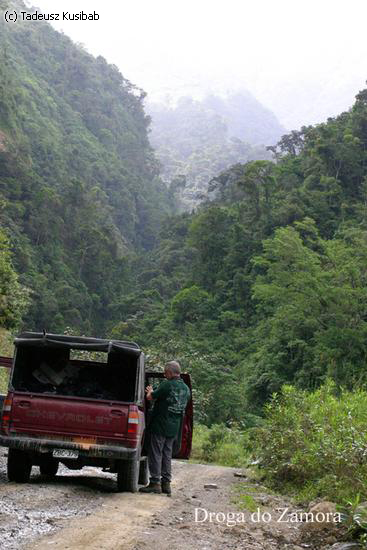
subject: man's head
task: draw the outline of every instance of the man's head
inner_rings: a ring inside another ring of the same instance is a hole
[[[178,378],[180,378],[181,369],[180,364],[176,361],[170,361],[166,363],[164,371],[165,376],[168,380]]]

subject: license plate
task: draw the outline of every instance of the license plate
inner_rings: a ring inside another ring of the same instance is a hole
[[[74,459],[78,458],[79,453],[78,451],[63,449],[54,449],[53,452],[53,457],[58,458],[69,458]]]

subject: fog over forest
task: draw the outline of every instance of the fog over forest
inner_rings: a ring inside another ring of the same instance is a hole
[[[54,24],[95,55],[103,55],[110,62],[116,64],[125,76],[148,93],[152,100],[169,100],[188,95],[200,100],[209,93],[225,95],[245,88],[266,107],[272,110],[282,125],[289,129],[320,122],[350,107],[357,92],[364,87],[366,78],[365,63],[367,51],[364,26],[367,13],[366,3],[362,0],[348,2],[325,0],[321,3],[314,0],[272,2],[268,0],[240,2],[236,0],[208,0],[179,2],[151,1],[144,0],[136,4],[93,0],[38,0],[33,2],[46,12],[96,10],[100,16],[99,22],[59,22]]]

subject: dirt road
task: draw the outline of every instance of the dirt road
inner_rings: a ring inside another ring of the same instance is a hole
[[[170,499],[165,495],[123,494],[115,493],[115,476],[90,467],[76,472],[61,468],[57,477],[51,482],[38,474],[38,469],[34,467],[30,483],[25,485],[7,483],[5,475],[5,457],[0,457],[0,534],[1,548],[36,550],[54,549],[63,550],[145,550],[149,548],[164,550],[209,550],[230,549],[267,550],[280,549],[299,550],[303,548],[330,548],[328,544],[336,541],[331,539],[323,543],[312,541],[303,534],[303,524],[279,523],[280,510],[292,506],[282,498],[271,494],[256,484],[244,479],[234,477],[234,469],[208,465],[192,464],[174,461],[174,473],[173,494]],[[241,516],[238,507],[240,498],[248,509]],[[214,484],[218,488],[204,488],[208,484]],[[267,511],[269,516],[262,516]]]

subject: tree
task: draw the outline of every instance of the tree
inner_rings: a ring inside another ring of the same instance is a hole
[[[182,290],[173,298],[171,306],[174,319],[180,324],[181,324],[187,321],[192,322],[210,317],[211,313],[211,302],[210,295],[205,291],[195,285],[193,286]]]
[[[301,224],[276,230],[274,237],[263,241],[263,255],[254,258],[254,264],[260,272],[253,287],[253,297],[257,302],[261,320],[253,331],[255,350],[245,363],[245,371],[250,375],[249,396],[259,404],[280,388],[283,383],[295,382],[308,389],[319,385],[328,375],[338,383],[351,386],[362,378],[367,357],[367,275],[365,267],[367,259],[367,233],[356,230],[347,230],[337,238],[325,241],[318,236],[316,226],[312,220],[306,220]]]
[[[19,326],[21,319],[27,308],[29,300],[29,291],[19,284],[18,277],[11,263],[11,254],[9,241],[5,234],[0,231],[0,326],[7,329],[13,329]]]

